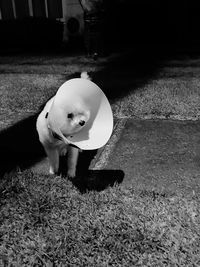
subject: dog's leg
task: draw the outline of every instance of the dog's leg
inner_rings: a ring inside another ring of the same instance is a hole
[[[52,174],[56,174],[58,172],[59,166],[59,153],[57,149],[48,147],[45,147],[45,150],[48,157],[50,166],[49,173]]]
[[[68,157],[67,161],[68,173],[67,171],[68,178],[74,178],[76,175],[76,168],[78,160],[79,150],[78,148],[71,146],[69,146],[68,151]]]

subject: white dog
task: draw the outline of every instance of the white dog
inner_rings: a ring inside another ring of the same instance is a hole
[[[37,119],[36,127],[39,135],[39,139],[43,146],[46,153],[48,157],[50,166],[49,173],[54,174],[58,173],[59,167],[59,157],[65,155],[67,152],[67,167],[68,169],[67,174],[68,178],[74,178],[76,175],[76,169],[78,158],[79,152],[79,148],[75,146],[68,144],[63,139],[63,135],[67,140],[67,138],[80,131],[86,124],[90,117],[90,111],[84,105],[81,100],[74,101],[71,98],[67,105],[61,108],[65,111],[65,116],[56,111],[58,114],[55,115],[53,109],[51,109],[54,103],[55,95],[47,102],[44,108],[40,114]],[[51,116],[55,116],[53,118],[54,121],[58,120],[62,117],[62,122],[59,122],[59,131],[55,131],[55,127],[52,127],[51,122],[52,121]],[[85,79],[90,80],[90,78],[86,72],[81,73],[81,78]],[[69,106],[69,102],[71,103]],[[61,135],[58,133],[62,133]]]

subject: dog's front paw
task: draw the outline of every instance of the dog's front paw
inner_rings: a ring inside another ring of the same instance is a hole
[[[72,179],[75,178],[76,174],[76,170],[72,169],[69,169],[67,173],[67,175],[68,179]]]
[[[57,172],[53,169],[55,168],[50,167],[49,172],[50,175],[55,175],[56,173]]]

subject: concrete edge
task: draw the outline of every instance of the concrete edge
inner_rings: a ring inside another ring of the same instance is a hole
[[[113,133],[110,139],[106,145],[101,149],[99,149],[95,158],[91,163],[90,166],[90,170],[99,170],[103,169],[106,165],[110,156],[114,149],[116,144],[118,141],[120,137],[122,132],[125,127],[127,120],[127,118],[121,118],[123,119],[118,119],[114,127]]]

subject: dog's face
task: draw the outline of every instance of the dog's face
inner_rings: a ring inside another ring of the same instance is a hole
[[[75,133],[79,132],[86,124],[89,119],[90,115],[90,112],[86,110],[85,110],[76,109],[71,111],[66,114],[66,118],[65,122],[61,128],[60,129],[62,133],[66,138]]]

